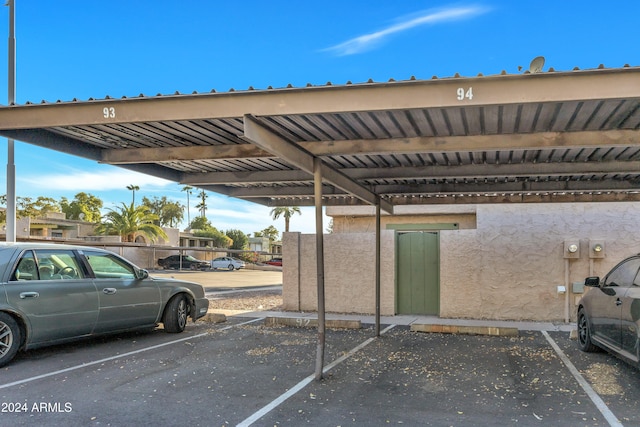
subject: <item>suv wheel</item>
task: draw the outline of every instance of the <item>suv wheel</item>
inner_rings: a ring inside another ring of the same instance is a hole
[[[584,311],[584,308],[580,308],[578,312],[577,329],[578,327],[578,344],[581,351],[588,352],[593,352],[599,348],[591,342],[591,333],[589,324],[588,319]]]

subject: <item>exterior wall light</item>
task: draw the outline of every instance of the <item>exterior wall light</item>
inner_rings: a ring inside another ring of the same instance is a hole
[[[579,247],[575,244],[572,244],[568,246],[568,252],[573,253],[577,252],[578,248]]]

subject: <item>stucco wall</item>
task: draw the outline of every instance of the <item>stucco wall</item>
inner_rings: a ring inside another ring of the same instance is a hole
[[[156,269],[160,268],[157,263],[158,258],[164,258],[171,255],[177,255],[181,252],[176,248],[152,247],[141,245],[126,244],[118,245],[106,245],[98,243],[86,242],[82,242],[80,245],[98,247],[113,252],[127,259],[141,268],[148,269]],[[182,255],[190,255],[201,260],[209,261],[219,256],[226,256],[227,252],[184,250]]]
[[[422,215],[386,216],[381,217],[381,228],[384,229],[389,225],[420,224],[457,224],[459,229],[476,229],[476,217],[475,213],[466,213],[464,214],[429,214],[428,216]],[[351,216],[346,215],[344,216],[338,216],[333,218],[333,233],[368,233],[375,232],[375,223],[371,217]]]
[[[325,286],[326,311],[346,313],[375,313],[375,233],[361,233],[339,234],[324,234]],[[316,255],[316,236],[297,233],[283,233],[283,256],[285,263],[283,270],[283,302],[285,310],[302,311],[317,311],[317,278]],[[381,314],[390,315],[394,313],[394,281],[395,269],[394,232],[385,230],[381,235]]]
[[[580,294],[571,293],[572,283],[582,281],[591,274],[602,275],[623,258],[640,251],[640,237],[637,230],[640,219],[640,203],[587,203],[581,204],[546,204],[480,205],[477,209],[477,230],[442,231],[440,241],[441,273],[441,316],[517,320],[565,320],[566,295],[557,293],[557,285],[565,285],[564,240],[580,240],[580,258],[569,262],[569,308],[570,320],[575,320],[575,303]],[[589,262],[588,239],[602,239],[605,243],[605,258]]]
[[[572,283],[582,281],[589,275],[603,275],[624,257],[640,252],[640,203],[612,203],[476,205],[474,220],[456,221],[456,218],[472,216],[468,211],[455,214],[429,212],[429,207],[423,207],[424,215],[420,216],[415,210],[408,215],[382,218],[383,224],[454,222],[467,225],[474,223],[476,227],[440,231],[440,317],[462,318],[551,321],[575,320],[575,304],[581,294],[572,294]],[[372,231],[374,217],[350,216],[341,211],[334,221],[334,234],[325,235],[327,311],[373,313],[374,283],[373,264],[375,235]],[[283,239],[284,261],[298,268],[284,269],[284,297],[286,309],[316,311],[315,236],[291,233]],[[395,239],[392,231],[383,231],[383,314],[392,314],[395,306]],[[605,259],[590,260],[588,244],[590,238],[605,241]],[[564,255],[564,240],[578,240],[580,244],[579,258],[566,262]],[[559,294],[557,286],[567,286],[567,294]]]

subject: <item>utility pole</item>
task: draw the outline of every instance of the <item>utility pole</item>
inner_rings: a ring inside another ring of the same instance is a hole
[[[6,242],[16,242],[16,205],[15,182],[14,143],[14,139],[8,139],[7,178],[7,199],[6,222]],[[15,86],[16,59],[15,20],[15,0],[7,0],[6,4],[9,8],[9,28],[8,51],[8,105],[10,106],[15,103]]]

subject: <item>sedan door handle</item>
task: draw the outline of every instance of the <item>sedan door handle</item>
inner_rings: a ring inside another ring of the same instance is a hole
[[[37,292],[23,292],[19,294],[19,296],[21,299],[32,298],[37,298],[39,297],[39,293]]]
[[[114,288],[104,288],[103,291],[104,294],[111,295],[115,294],[118,291]]]
[[[622,305],[622,301],[618,298],[616,301],[616,306],[618,306]]]

